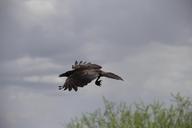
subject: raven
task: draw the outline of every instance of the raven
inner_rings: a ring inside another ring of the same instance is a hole
[[[67,88],[70,92],[73,88],[76,92],[78,89],[78,87],[83,87],[89,83],[93,80],[96,79],[95,83],[97,86],[101,86],[101,82],[100,77],[106,77],[118,80],[124,80],[121,77],[113,73],[109,72],[105,72],[100,69],[103,68],[99,65],[85,62],[81,61],[79,62],[75,61],[75,64],[71,66],[73,70],[68,71],[59,75],[59,77],[67,77],[67,78],[63,86],[59,86],[59,90],[64,89],[62,90],[67,90]]]

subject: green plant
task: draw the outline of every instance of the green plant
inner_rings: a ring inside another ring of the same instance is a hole
[[[174,99],[172,104],[171,105],[167,107],[163,104],[158,101],[156,101],[152,104],[146,105],[143,103],[135,104],[129,107],[126,103],[122,103],[118,105],[103,98],[104,103],[105,107],[103,111],[99,109],[92,113],[83,114],[80,118],[77,118],[71,121],[66,127],[69,128],[192,128],[192,103],[190,99],[191,98],[182,97],[179,93],[175,95],[172,95],[173,99]]]

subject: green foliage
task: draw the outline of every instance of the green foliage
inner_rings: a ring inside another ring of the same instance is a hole
[[[168,107],[165,106],[161,103],[157,101],[152,104],[146,105],[144,103],[134,104],[133,106],[129,106],[124,103],[117,105],[103,98],[105,107],[104,112],[100,109],[96,110],[95,112],[82,115],[82,117],[78,119],[73,120],[65,127],[70,128],[192,128],[192,103],[190,99],[185,97],[183,97],[178,94],[172,96],[174,99],[172,104]]]

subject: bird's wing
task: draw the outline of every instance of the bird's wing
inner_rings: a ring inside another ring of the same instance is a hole
[[[89,61],[89,63],[81,61],[79,62],[75,61],[75,63],[76,64],[72,65],[72,69],[100,69],[103,68],[99,65],[90,63]]]
[[[99,74],[93,70],[85,70],[83,71],[82,71],[75,73],[67,78],[64,84],[64,90],[68,89],[70,92],[73,88],[76,92],[78,89],[78,87],[82,87],[86,85],[99,76]]]

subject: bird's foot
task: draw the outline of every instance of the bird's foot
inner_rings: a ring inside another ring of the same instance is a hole
[[[101,86],[101,81],[103,80],[96,80],[95,83],[97,86]]]

